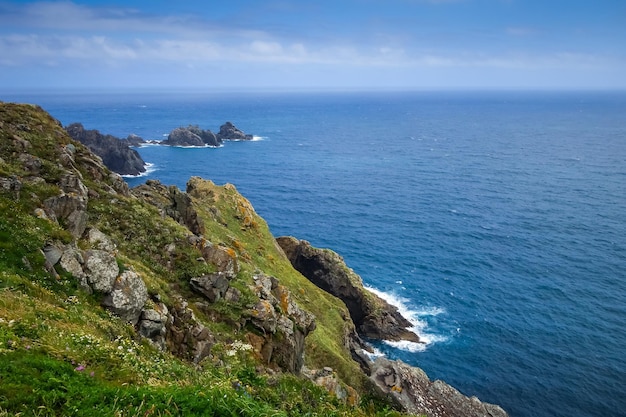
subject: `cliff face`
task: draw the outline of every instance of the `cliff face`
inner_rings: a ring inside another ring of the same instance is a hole
[[[406,340],[419,343],[419,337],[407,328],[412,327],[411,323],[398,312],[397,308],[391,305],[373,293],[364,288],[361,278],[345,264],[343,258],[331,250],[312,247],[309,242],[290,237],[278,237],[277,241],[296,270],[297,270],[319,287],[337,297],[345,303],[356,326],[358,331],[363,337],[380,340]]]
[[[119,407],[131,407],[139,413],[166,415],[165,404],[185,415],[202,415],[202,410],[239,409],[243,415],[295,415],[307,413],[357,415],[384,412],[382,407],[393,406],[409,412],[428,413],[387,396],[392,392],[376,382],[377,369],[359,349],[361,345],[350,316],[364,296],[345,297],[346,304],[297,273],[249,202],[232,185],[220,186],[199,178],[190,178],[185,191],[153,181],[132,190],[83,144],[73,141],[60,124],[36,106],[0,103],[0,362],[0,410],[19,414],[43,407],[58,415],[119,415]],[[368,329],[367,320],[395,314],[375,302],[360,315],[359,330]],[[311,380],[293,377],[289,374],[302,374]],[[325,261],[336,262],[335,254]],[[372,378],[359,370],[367,369]]]
[[[146,171],[145,166],[146,164],[136,150],[130,148],[127,141],[123,141],[111,135],[104,135],[96,130],[87,130],[79,123],[74,123],[66,127],[66,130],[73,139],[82,143],[88,147],[93,153],[101,157],[104,164],[107,168],[121,175],[138,175]],[[133,143],[138,143],[137,139],[135,138]]]

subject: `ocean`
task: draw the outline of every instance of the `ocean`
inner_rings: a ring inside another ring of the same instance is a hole
[[[215,131],[227,120],[259,139],[251,142],[229,142],[220,148],[175,148],[149,144],[137,150],[151,166],[148,175],[126,179],[132,187],[152,178],[184,188],[189,176],[201,176],[220,184],[233,183],[267,221],[274,235],[291,235],[337,251],[362,278],[365,284],[398,305],[413,322],[426,345],[380,343],[376,347],[383,354],[423,368],[432,379],[442,379],[469,395],[500,405],[514,417],[626,416],[626,92],[347,92],[126,92],[0,93],[0,100],[37,103],[66,125],[73,122],[124,138],[131,132],[149,140],[162,140],[173,128],[193,124]]]

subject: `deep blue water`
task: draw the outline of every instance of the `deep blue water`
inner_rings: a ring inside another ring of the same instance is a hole
[[[263,140],[228,143],[220,149],[189,149],[149,146],[138,149],[145,160],[154,164],[155,171],[144,177],[127,180],[133,186],[153,177],[182,188],[192,174],[236,185],[268,222],[274,235],[290,234],[339,252],[368,285],[401,302],[428,343],[425,350],[409,346],[377,346],[388,355],[422,367],[431,378],[445,380],[463,392],[501,405],[513,416],[626,416],[626,93],[557,92],[463,92],[262,94],[125,93],[91,94],[4,94],[0,100],[37,102],[65,125],[79,120],[88,128],[124,137],[133,132],[147,139],[161,139],[175,127],[193,124],[216,131],[227,119]]]

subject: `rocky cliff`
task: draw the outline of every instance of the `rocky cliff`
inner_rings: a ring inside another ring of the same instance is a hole
[[[121,175],[138,175],[146,171],[145,163],[137,151],[129,147],[129,143],[141,143],[136,137],[130,136],[130,141],[124,141],[114,136],[101,134],[98,130],[86,130],[81,123],[74,123],[66,127],[66,130],[73,139],[82,143],[88,147],[92,152],[100,157],[107,168]]]
[[[495,408],[458,394],[444,384],[415,377],[420,371],[398,363],[370,362],[356,331],[368,336],[372,325],[384,323],[388,330],[379,337],[396,337],[391,330],[396,319],[401,327],[397,337],[407,336],[395,311],[354,286],[337,298],[297,272],[284,254],[298,253],[316,277],[332,272],[326,286],[332,291],[348,282],[359,283],[335,253],[316,250],[299,241],[282,250],[250,203],[231,185],[219,186],[200,178],[190,178],[185,191],[152,180],[132,190],[86,147],[72,139],[59,123],[36,106],[0,103],[0,376],[0,412],[29,414],[38,409],[50,415],[168,415],[174,410],[180,415],[205,415],[208,409],[218,415],[236,412],[241,415],[397,415],[401,412],[437,416],[494,415]]]

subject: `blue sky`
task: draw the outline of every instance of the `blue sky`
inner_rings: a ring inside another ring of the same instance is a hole
[[[510,88],[533,89],[626,89],[626,0],[342,0],[327,1],[263,0],[201,1],[197,0],[87,1],[0,1],[0,89],[76,87],[95,88],[172,88],[235,89],[260,88],[401,89]]]

